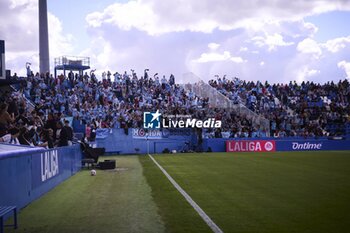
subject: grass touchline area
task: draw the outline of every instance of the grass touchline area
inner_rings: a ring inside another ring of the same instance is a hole
[[[347,151],[339,152],[300,152],[266,153],[217,153],[171,154],[153,155],[153,157],[176,182],[224,232],[248,232],[271,233],[296,232],[301,233],[346,232],[350,232],[350,168],[350,153]],[[118,169],[111,171],[97,170],[97,176],[90,176],[90,170],[83,170],[67,180],[36,201],[21,210],[18,217],[19,229],[6,228],[5,231],[18,233],[25,232],[43,233],[70,232],[74,233],[85,232],[153,232],[212,232],[206,223],[171,183],[149,156],[108,156],[108,159],[117,159]]]
[[[350,220],[349,216],[350,206],[350,171],[349,167],[350,161],[350,153],[346,150],[336,152],[295,152],[273,153],[214,153],[192,154],[158,155],[153,156],[157,161],[213,220],[225,232],[347,232],[350,228]],[[158,198],[153,198],[160,208],[169,211],[163,199],[168,198],[157,187],[158,183],[164,183],[162,176],[156,177],[148,174],[150,167],[143,171],[152,189],[152,194]],[[144,167],[148,164],[148,158],[140,157]],[[171,221],[171,217],[164,222]]]
[[[157,211],[157,207],[152,199],[151,193],[151,189],[143,176],[142,166],[136,156],[108,157],[118,160],[118,169],[113,171],[103,170],[97,170],[97,176],[90,176],[90,170],[82,170],[72,177],[65,181],[38,200],[21,210],[19,216],[19,229],[15,230],[6,228],[6,232],[10,232],[19,233],[23,232],[38,233],[60,233],[65,232],[70,233],[82,233],[139,232],[165,232],[164,224],[160,216]]]
[[[200,207],[186,192],[186,191],[181,188],[176,182],[166,171],[152,156],[153,155],[148,154],[148,155],[151,159],[159,168],[167,178],[172,184],[182,195],[187,201],[201,217],[206,224],[211,228],[213,232],[217,233],[221,233],[222,231],[212,220]]]

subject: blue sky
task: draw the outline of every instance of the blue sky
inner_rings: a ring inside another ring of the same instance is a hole
[[[58,17],[62,23],[63,27],[63,33],[72,34],[77,40],[74,44],[74,50],[77,54],[85,48],[89,46],[89,37],[86,30],[87,24],[85,19],[86,15],[94,11],[102,11],[107,6],[116,2],[120,2],[122,3],[127,1],[103,0],[74,0],[74,4],[70,1],[64,0],[60,1],[56,0],[48,0],[48,10]]]
[[[193,72],[203,79],[208,80],[217,75],[232,77],[239,77],[246,80],[278,82],[300,81],[309,81],[326,82],[350,77],[350,28],[347,24],[350,20],[350,1],[345,0],[323,1],[307,1],[261,0],[257,8],[255,1],[207,0],[135,0],[131,1],[95,0],[48,0],[51,67],[53,67],[53,58],[63,55],[91,56],[91,67],[95,69],[98,75],[107,70],[123,72],[134,68],[140,76],[144,68],[150,68],[150,72],[168,76],[174,73],[178,80],[182,79],[184,73]],[[30,61],[35,72],[38,68],[38,45],[37,0],[2,0],[0,4],[0,30],[0,37],[6,40],[6,66],[20,74],[25,74],[24,63]]]
[[[350,19],[350,13],[347,11],[334,11],[307,17],[305,19],[305,21],[312,23],[319,28],[315,35],[315,39],[320,42],[325,42],[331,39],[341,37],[345,37],[350,35],[350,29],[349,25]]]

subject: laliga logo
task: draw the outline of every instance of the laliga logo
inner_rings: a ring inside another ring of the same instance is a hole
[[[271,142],[267,142],[266,141],[265,146],[266,151],[270,151],[273,150],[273,144]]]
[[[158,109],[156,112],[144,112],[143,121],[144,119],[144,128],[149,129],[154,129],[161,128],[160,120],[161,112],[160,114]]]
[[[51,150],[53,151],[48,151],[44,153],[41,153],[41,181],[43,182],[59,174],[59,166],[58,151],[56,150]]]

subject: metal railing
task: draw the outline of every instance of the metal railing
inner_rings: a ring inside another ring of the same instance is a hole
[[[90,58],[88,57],[69,56],[68,56],[62,56],[54,59],[55,68],[57,66],[71,65],[76,66],[90,66]]]
[[[196,95],[203,98],[208,98],[209,108],[223,108],[228,109],[232,111],[242,118],[245,118],[252,121],[254,127],[258,127],[263,129],[266,132],[267,136],[270,136],[270,121],[261,115],[254,112],[249,109],[243,104],[239,103],[235,103],[226,96],[219,92],[218,90],[211,86],[193,73],[187,73],[183,75],[183,79],[178,80],[180,84],[184,89],[184,90],[193,92]]]

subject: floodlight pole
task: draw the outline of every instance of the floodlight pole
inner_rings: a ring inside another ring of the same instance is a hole
[[[49,58],[49,46],[48,27],[47,6],[47,0],[39,0],[39,56],[40,64],[39,62],[40,73],[45,73],[50,71]]]

